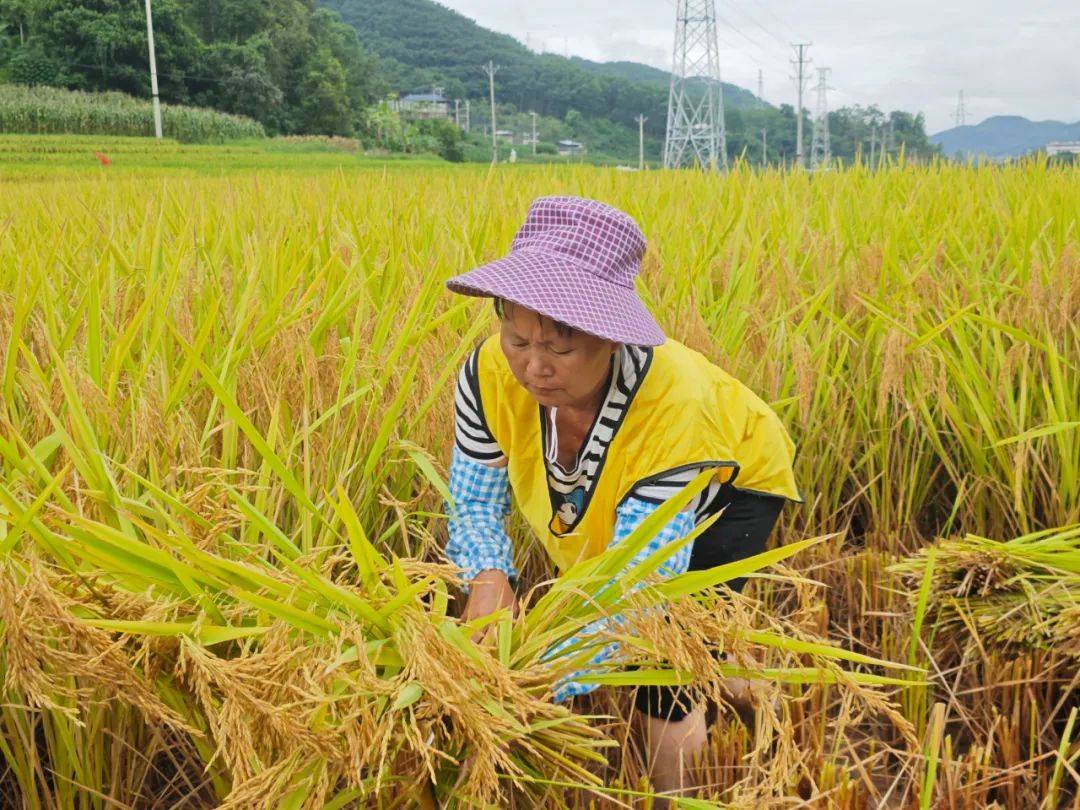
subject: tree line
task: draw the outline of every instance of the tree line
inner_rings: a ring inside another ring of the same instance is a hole
[[[362,48],[355,33],[336,13],[300,0],[153,0],[156,57],[160,97],[167,102],[209,107],[254,118],[273,134],[355,134],[362,121],[363,111],[387,90],[376,59]],[[137,0],[0,0],[0,77],[14,82],[48,84],[89,91],[116,90],[143,97],[149,95],[147,38],[143,3]]]

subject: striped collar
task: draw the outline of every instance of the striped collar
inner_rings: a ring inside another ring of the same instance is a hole
[[[623,421],[635,394],[642,382],[652,361],[653,353],[650,347],[622,345],[612,357],[612,367],[609,372],[607,392],[571,470],[565,470],[557,463],[558,441],[556,423],[557,408],[539,407],[547,483],[552,510],[552,516],[549,527],[556,536],[566,534],[572,530],[586,510],[595,484],[601,474],[609,447]]]

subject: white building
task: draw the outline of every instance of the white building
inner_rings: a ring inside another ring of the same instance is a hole
[[[1046,153],[1051,156],[1059,154],[1080,154],[1080,141],[1051,141],[1046,146]]]
[[[585,148],[582,143],[571,140],[559,140],[556,144],[557,151],[559,155],[569,155],[580,154],[584,152]]]
[[[450,103],[438,92],[431,93],[413,93],[391,101],[390,108],[404,115],[419,119],[436,118],[446,118],[451,117]]]

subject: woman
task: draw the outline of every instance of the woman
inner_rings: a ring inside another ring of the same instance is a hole
[[[455,506],[449,525],[448,558],[465,570],[469,596],[464,615],[470,619],[516,604],[513,587],[518,576],[504,523],[512,489],[522,513],[560,571],[625,539],[656,507],[706,467],[716,471],[711,484],[627,565],[628,569],[662,544],[682,538],[698,523],[726,507],[722,516],[692,543],[667,560],[663,575],[708,568],[761,552],[785,500],[801,501],[792,472],[794,445],[773,411],[747,388],[693,350],[665,337],[633,288],[647,242],[631,216],[600,202],[572,197],[545,197],[534,200],[507,256],[447,281],[453,292],[493,298],[502,327],[471,354],[460,372],[456,396],[456,437],[449,483]],[[680,689],[640,688],[634,703],[644,717],[650,767],[656,789],[669,792],[689,785],[683,765],[706,744],[705,707],[691,705]],[[570,680],[555,695],[559,701],[590,690]]]

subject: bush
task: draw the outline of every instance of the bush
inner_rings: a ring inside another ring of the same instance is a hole
[[[56,81],[58,77],[58,70],[56,64],[46,56],[45,52],[35,48],[18,49],[8,62],[7,70],[10,80],[19,84],[32,85],[48,84]]]
[[[465,157],[462,143],[464,136],[460,128],[448,119],[428,119],[416,122],[416,126],[419,133],[434,140],[438,154],[446,160],[452,162],[462,162]]]
[[[84,134],[152,136],[154,132],[152,103],[117,92],[91,93],[40,86],[9,85],[0,85],[0,132],[35,134]],[[266,137],[262,125],[251,119],[206,109],[161,104],[164,136],[183,142],[220,142],[239,139]]]

